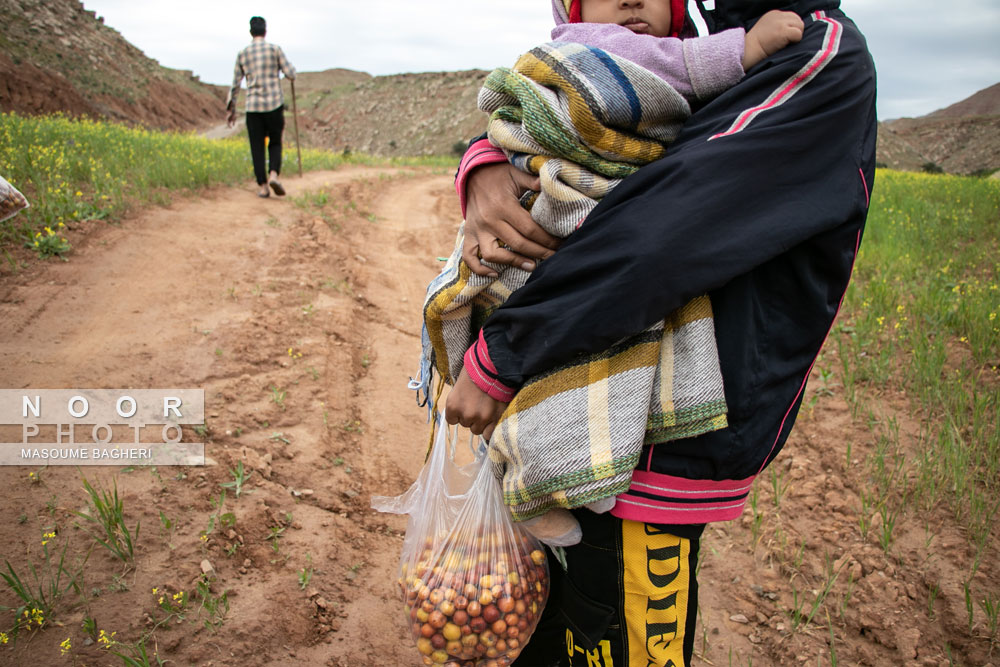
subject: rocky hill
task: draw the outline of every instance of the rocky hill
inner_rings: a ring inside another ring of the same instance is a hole
[[[877,153],[877,161],[890,167],[903,170],[940,169],[948,173],[963,174],[985,173],[1000,170],[1000,114],[964,117],[936,117],[930,116],[912,119],[900,119],[880,124]]]
[[[376,77],[348,70],[328,70],[320,73],[302,72],[295,82],[301,139],[304,144],[326,147],[337,151],[354,150],[385,156],[445,154],[464,149],[467,141],[485,130],[487,116],[476,109],[476,97],[487,72],[478,70],[406,74]],[[290,97],[290,85],[286,82],[286,105]]]
[[[965,99],[920,118],[904,118],[881,123],[878,144],[878,161],[895,168],[909,170],[938,167],[949,173],[968,174],[1000,170],[1000,82],[976,93]]]
[[[486,117],[475,106],[476,96],[487,71],[473,71],[408,74],[376,77],[348,70],[330,70],[317,73],[301,73],[296,87],[302,144],[326,147],[338,151],[348,149],[389,156],[398,155],[443,154],[461,150],[467,140],[485,130]],[[1000,170],[1000,83],[971,97],[922,118],[906,118],[880,123],[877,156],[878,163],[901,170],[939,168],[950,173],[963,174]],[[286,82],[286,98],[291,92]]]
[[[217,123],[222,114],[225,93],[220,87],[203,84],[191,72],[165,68],[146,56],[77,0],[0,0],[0,106],[0,110],[31,114],[60,112],[140,124],[157,129],[198,129]]]
[[[963,118],[975,116],[994,116],[1000,114],[1000,83],[997,83],[945,108],[928,114],[927,118]]]
[[[201,83],[191,72],[164,68],[144,54],[77,0],[0,0],[0,109],[30,114],[61,112],[105,118],[163,129],[218,129],[225,88]],[[465,141],[485,130],[486,117],[475,106],[477,92],[487,72],[478,70],[376,76],[341,68],[316,72],[302,72],[296,82],[299,134],[303,145],[364,152],[385,156],[448,154],[462,150]],[[877,161],[897,169],[939,168],[952,173],[964,174],[1000,170],[1000,88],[1000,83],[923,118],[906,118],[880,123]],[[289,82],[285,83],[287,101],[291,101]]]

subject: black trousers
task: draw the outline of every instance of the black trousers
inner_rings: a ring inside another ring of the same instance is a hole
[[[266,112],[246,112],[246,123],[255,175],[258,185],[262,185],[268,182],[268,172],[273,171],[280,175],[281,168],[282,146],[282,137],[284,126],[284,109],[283,105],[274,110]],[[265,163],[265,143],[267,147],[268,163]]]
[[[666,526],[623,520],[585,510],[573,510],[582,527],[582,542],[565,549],[566,572],[548,549],[551,583],[550,595],[537,628],[513,667],[689,667],[693,652],[697,606],[697,559],[704,525]]]

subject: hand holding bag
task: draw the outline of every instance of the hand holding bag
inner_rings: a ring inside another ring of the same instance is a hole
[[[405,604],[406,617],[424,664],[451,667],[499,667],[510,665],[525,646],[537,624],[549,592],[549,573],[543,546],[519,525],[513,522],[501,496],[500,486],[482,447],[472,463],[460,467],[454,460],[454,444],[449,448],[447,423],[439,416],[430,456],[413,485],[399,497],[372,497],[372,507],[378,511],[410,515],[399,566],[399,589]]]

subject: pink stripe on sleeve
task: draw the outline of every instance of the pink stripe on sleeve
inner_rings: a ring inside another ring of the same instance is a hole
[[[458,169],[455,184],[459,198],[463,217],[466,211],[466,184],[469,174],[478,166],[507,161],[506,155],[500,149],[495,147],[486,139],[481,139],[470,146],[463,156]]]
[[[780,86],[761,104],[743,111],[728,130],[709,137],[709,141],[739,133],[752,121],[764,112],[782,105],[820,73],[833,59],[839,52],[842,28],[840,23],[826,16],[824,12],[814,12],[813,20],[827,23],[827,30],[821,50],[798,72]]]
[[[495,400],[506,403],[510,402],[516,393],[513,388],[508,387],[495,378],[496,369],[489,356],[485,340],[480,330],[479,338],[469,347],[464,357],[464,368],[478,388]]]

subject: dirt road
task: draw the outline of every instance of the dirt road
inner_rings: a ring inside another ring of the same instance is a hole
[[[176,665],[327,665],[334,667],[419,665],[393,586],[405,520],[370,510],[371,494],[396,495],[408,486],[420,468],[429,426],[405,382],[417,369],[422,291],[451,247],[460,214],[450,172],[355,167],[285,179],[288,198],[259,200],[251,188],[222,188],[138,214],[118,225],[91,222],[69,231],[74,247],[69,262],[48,261],[0,279],[0,388],[204,388],[206,397],[206,451],[211,463],[203,468],[83,468],[89,480],[118,484],[128,525],[142,521],[134,568],[129,572],[105,550],[93,550],[85,566],[76,566],[92,543],[74,513],[87,503],[78,470],[68,467],[0,468],[3,557],[24,572],[28,561],[41,564],[40,540],[53,530],[80,574],[82,603],[57,605],[51,625],[0,648],[0,664],[122,664],[91,642],[81,625],[87,618],[123,643],[134,642],[168,616],[158,597],[186,591],[190,604],[155,631],[148,647]],[[857,531],[863,478],[855,473],[872,441],[825,381],[814,381],[787,450],[759,483],[754,506],[738,521],[708,528],[702,549],[701,612],[696,639],[697,665],[801,664],[948,665],[945,646],[967,664],[988,664],[980,625],[969,635],[958,571],[948,558],[967,544],[943,512],[900,523],[891,553]],[[220,489],[240,462],[252,473],[238,499],[231,488],[220,509]],[[211,591],[198,596],[195,584],[206,566],[215,572]],[[17,606],[9,590],[2,589],[0,605]],[[60,656],[59,643],[71,638],[70,657]],[[817,368],[837,367],[829,352]],[[903,436],[920,426],[902,423]],[[13,621],[4,611],[0,631]],[[928,530],[936,540],[929,556]]]
[[[152,589],[191,590],[206,558],[217,572],[216,592],[229,589],[230,614],[216,634],[195,624],[156,632],[160,649],[191,664],[333,664],[411,664],[415,656],[411,643],[400,638],[402,609],[390,592],[405,522],[367,509],[371,494],[397,494],[406,488],[421,465],[427,427],[406,382],[417,366],[422,288],[438,269],[437,255],[451,243],[459,214],[449,175],[353,168],[286,179],[288,198],[261,200],[245,189],[219,189],[201,198],[147,211],[118,227],[102,225],[77,238],[70,263],[53,262],[2,284],[0,387],[189,387],[206,389],[207,454],[217,464],[202,469],[143,471],[89,468],[83,473],[107,482],[115,474],[129,521],[142,520],[136,569],[122,581],[128,590],[108,590],[121,566],[105,553],[93,553],[84,571],[86,586],[102,592],[64,620],[75,635],[85,614],[95,618],[101,629],[134,639],[144,628],[145,613],[156,614]],[[2,550],[12,561],[35,546],[38,526],[55,524],[80,549],[87,544],[64,512],[47,513],[46,502],[72,511],[85,503],[78,470],[51,466],[41,473],[43,484],[26,484],[11,468],[0,471],[7,493],[4,516],[28,515],[24,525],[3,531],[18,547]],[[226,510],[236,515],[233,537],[218,529],[201,543],[219,488],[239,461],[254,471],[241,498],[227,497]],[[58,645],[41,636],[16,647],[56,658]],[[87,665],[100,656],[98,648],[83,648],[84,636],[73,642]],[[172,536],[157,535],[160,511],[175,523]],[[302,571],[312,572],[308,585],[299,586]],[[389,187],[392,197],[376,196]]]

